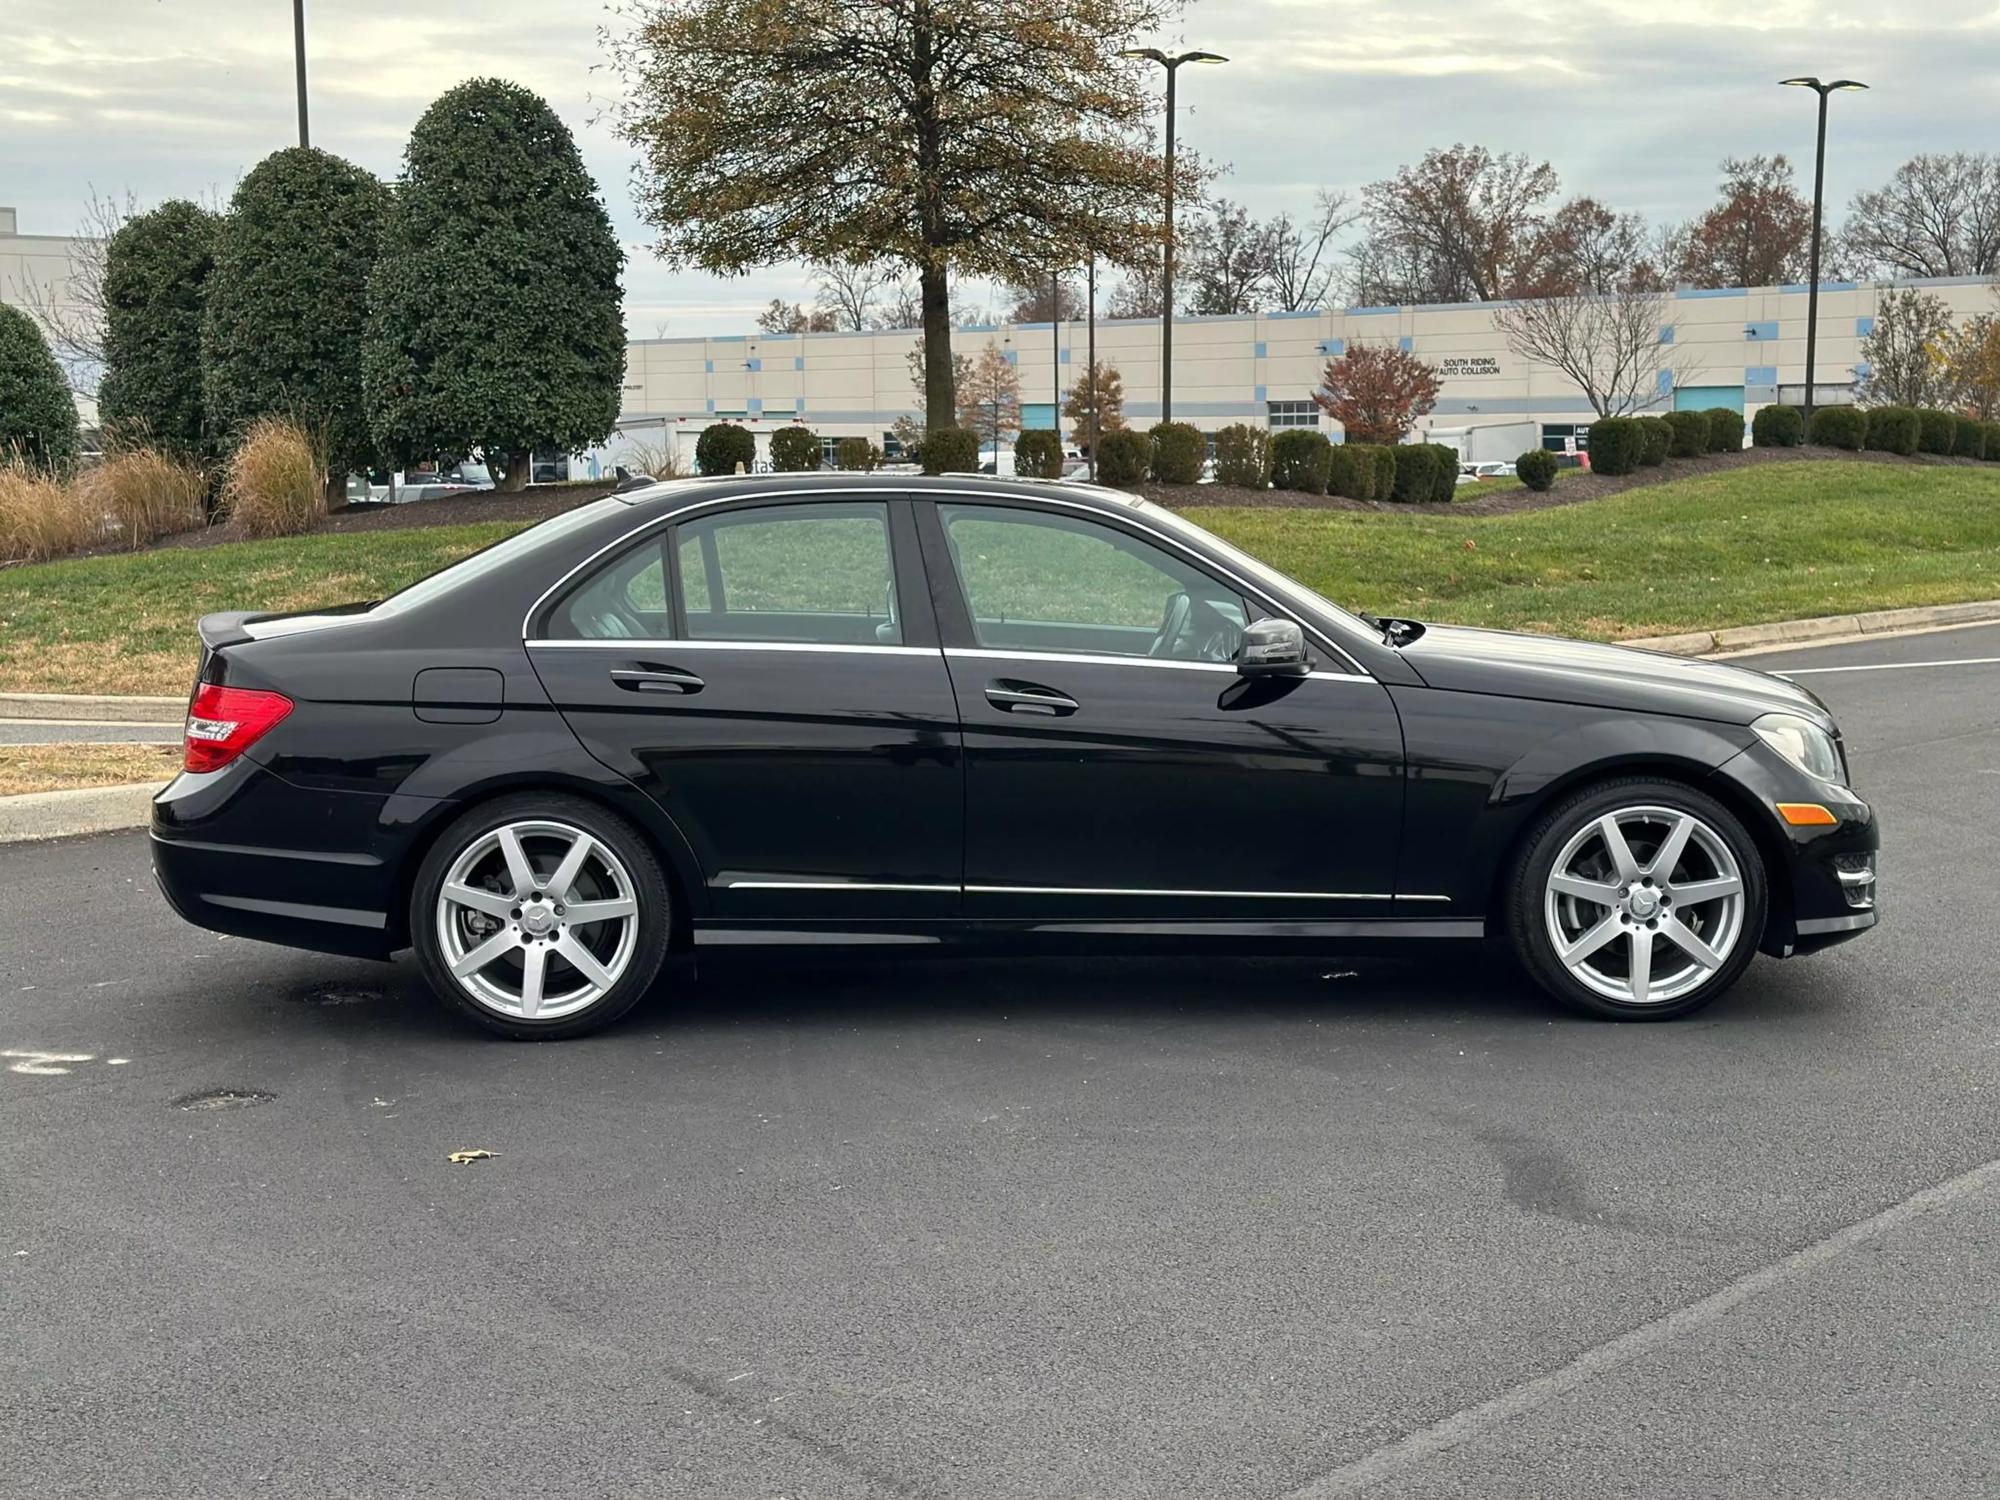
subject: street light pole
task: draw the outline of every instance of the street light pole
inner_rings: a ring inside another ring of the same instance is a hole
[[[295,44],[295,59],[299,144],[301,148],[309,147],[305,38],[304,0],[293,0]]]
[[[1808,314],[1803,412],[1808,429],[1813,412],[1816,372],[1817,306],[1819,289],[1823,207],[1823,188],[1828,99],[1832,91],[1866,89],[1867,85],[1846,78],[1823,84],[1817,77],[1801,77],[1781,81],[1782,86],[1810,87],[1818,95],[1813,211],[1809,261]]]
[[[1093,250],[1087,262],[1087,350],[1085,388],[1088,392],[1087,407],[1089,413],[1088,478],[1094,485],[1097,477],[1097,462],[1096,453],[1099,435],[1097,379],[1095,353],[1095,255]]]
[[[1178,68],[1185,63],[1220,64],[1228,60],[1221,55],[1204,51],[1192,51],[1170,56],[1158,48],[1124,50],[1122,57],[1154,61],[1166,71],[1165,174],[1165,210],[1162,300],[1161,377],[1161,421],[1172,421],[1172,336],[1175,234],[1176,85]]]
[[[1062,310],[1060,272],[1051,271],[1052,309],[1052,384],[1054,399],[1052,410],[1052,423],[1058,442],[1058,477],[1061,470],[1061,431],[1062,380],[1060,366]]]

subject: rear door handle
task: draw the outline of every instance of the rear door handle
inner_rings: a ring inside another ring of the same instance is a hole
[[[693,694],[701,691],[705,685],[703,679],[691,672],[676,668],[659,669],[612,669],[609,675],[616,685],[626,690],[639,693]]]
[[[1075,713],[1080,706],[1076,700],[1062,693],[1038,684],[1002,679],[988,684],[985,694],[990,703],[1004,711],[1060,717]]]

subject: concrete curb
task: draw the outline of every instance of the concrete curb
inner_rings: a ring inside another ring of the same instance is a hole
[[[1860,638],[1871,635],[2000,621],[2000,599],[1832,616],[1646,638],[1619,640],[1616,644],[1690,657],[1847,637]]]
[[[105,787],[73,789],[0,797],[0,844],[49,839],[147,826],[152,798],[166,783],[156,782]]]
[[[0,719],[11,719],[105,723],[181,724],[184,720],[188,702],[183,698],[134,696],[19,693],[0,693]]]

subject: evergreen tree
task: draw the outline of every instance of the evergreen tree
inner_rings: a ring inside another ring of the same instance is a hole
[[[567,127],[538,95],[506,81],[472,80],[440,96],[417,122],[407,147],[405,176],[392,210],[370,288],[370,315],[363,364],[370,424],[384,448],[400,457],[482,455],[506,489],[526,486],[532,450],[543,446],[570,452],[606,438],[619,414],[626,348],[619,284],[623,253]]]
[[[19,457],[41,467],[62,468],[75,460],[79,444],[77,412],[61,370],[41,333],[27,314],[16,308],[0,303],[0,464]]]
[[[194,454],[203,448],[201,337],[206,286],[213,265],[220,218],[187,200],[169,200],[150,212],[128,219],[107,244],[103,281],[105,309],[105,373],[98,396],[101,420],[108,430]]]

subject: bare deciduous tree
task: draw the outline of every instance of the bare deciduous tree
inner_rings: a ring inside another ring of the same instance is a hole
[[[1322,190],[1317,195],[1311,217],[1297,222],[1289,213],[1281,213],[1267,225],[1265,299],[1270,310],[1289,312],[1315,310],[1326,305],[1338,273],[1335,239],[1362,218],[1345,193]]]
[[[1086,313],[1085,299],[1081,288],[1073,281],[1045,276],[1006,284],[1005,292],[1009,299],[1005,320],[1015,324],[1081,321]]]
[[[1958,378],[1950,355],[1958,333],[1948,304],[1934,294],[1910,287],[1885,293],[1879,303],[1871,332],[1861,341],[1860,356],[1868,370],[1856,383],[1856,399],[1862,405],[1951,406],[1958,401]]]
[[[1197,315],[1243,314],[1257,311],[1268,272],[1267,232],[1251,218],[1241,205],[1219,198],[1196,220],[1185,236],[1178,290],[1183,311]]]
[[[94,398],[103,373],[106,302],[104,283],[107,246],[120,227],[139,212],[135,196],[128,190],[121,196],[104,195],[91,186],[73,243],[65,297],[38,281],[23,277],[8,289],[10,297],[36,323],[61,367],[73,393]]]
[[[1494,317],[1516,356],[1552,367],[1571,379],[1582,391],[1599,417],[1621,416],[1642,408],[1656,397],[1659,376],[1672,345],[1662,344],[1662,329],[1670,320],[1670,302],[1664,293],[1644,285],[1630,284],[1605,295],[1560,295],[1518,300],[1496,309]]]
[[[1902,164],[1883,187],[1855,195],[1840,237],[1850,259],[1870,271],[1913,277],[1989,275],[2000,269],[2000,156],[1989,153],[1920,154]]]
[[[1402,167],[1395,178],[1372,184],[1365,193],[1372,246],[1362,261],[1376,280],[1364,294],[1370,300],[1401,302],[1484,301],[1505,297],[1527,277],[1528,263],[1544,224],[1542,206],[1558,191],[1558,176],[1547,161],[1536,165],[1520,154],[1493,154],[1484,147],[1461,145],[1429,151],[1418,165]]]
[[[879,326],[876,307],[885,292],[897,285],[897,270],[882,261],[855,263],[833,260],[816,267],[816,313],[824,314],[833,329],[856,332]]]

